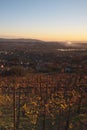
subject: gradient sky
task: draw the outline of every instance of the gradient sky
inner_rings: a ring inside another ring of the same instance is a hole
[[[87,0],[0,0],[0,37],[13,38],[35,38],[43,40],[53,40],[57,41],[59,40],[63,41],[67,40],[82,41],[87,41]]]

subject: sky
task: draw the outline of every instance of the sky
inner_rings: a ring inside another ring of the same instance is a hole
[[[0,38],[31,38],[43,40],[48,41],[87,41],[87,0],[0,0]]]

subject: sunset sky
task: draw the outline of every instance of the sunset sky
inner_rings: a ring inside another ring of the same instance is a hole
[[[74,41],[87,41],[87,0],[0,0],[0,38],[32,38],[44,40],[63,41],[69,40]]]

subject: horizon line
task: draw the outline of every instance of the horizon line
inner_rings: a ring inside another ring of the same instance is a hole
[[[0,39],[5,39],[12,40],[10,39],[16,40],[20,39],[24,40],[22,39],[26,40],[30,40],[29,39],[33,40],[37,40],[45,42],[76,42],[77,43],[79,42],[82,43],[80,42],[87,43],[87,41],[86,40],[82,41],[84,40],[44,40],[36,38],[30,38],[18,37],[19,38],[15,37],[0,37]]]

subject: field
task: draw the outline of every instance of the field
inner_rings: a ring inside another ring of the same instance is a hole
[[[87,88],[87,77],[86,75],[78,76],[80,75],[70,74],[56,74],[52,75],[42,74],[30,74],[30,76],[26,77],[17,77],[11,78],[13,77],[5,78],[7,77],[1,78],[0,84],[1,82],[0,89],[0,107],[0,123],[1,129],[12,130],[12,129],[27,130],[61,130],[68,130],[70,129],[75,130],[79,130],[81,129],[86,130],[87,126],[86,124],[87,120],[87,112],[86,114],[87,106],[87,100],[86,96]]]

